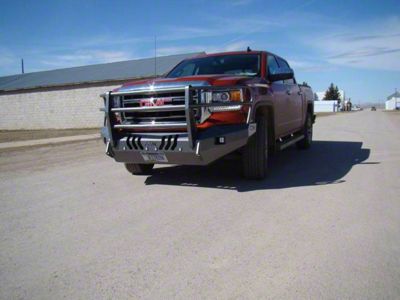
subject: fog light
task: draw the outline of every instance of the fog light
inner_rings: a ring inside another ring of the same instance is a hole
[[[225,137],[217,137],[215,141],[215,144],[220,145],[225,144]]]

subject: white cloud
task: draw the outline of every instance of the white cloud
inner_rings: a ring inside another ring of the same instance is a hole
[[[7,67],[18,62],[18,58],[9,50],[4,48],[0,48],[0,67],[5,68],[3,67]]]
[[[323,72],[330,71],[335,68],[334,67],[323,62],[304,59],[299,60],[289,59],[288,61],[290,66],[297,71],[312,72]]]
[[[208,16],[201,26],[168,26],[163,33],[156,37],[158,41],[168,41],[185,40],[212,37],[227,36],[244,38],[246,36],[256,33],[272,31],[278,27],[284,26],[283,23],[278,20],[274,20],[270,19],[265,16],[252,16],[229,18],[220,18]]]
[[[249,45],[250,47],[251,42],[247,41],[237,41],[226,45],[223,49],[223,51],[233,51],[246,50]]]
[[[254,1],[252,0],[231,0],[228,2],[230,5],[237,6],[241,6],[250,4]]]
[[[321,36],[309,41],[310,45],[321,51],[327,62],[331,64],[373,69],[400,70],[400,18],[395,17],[384,20],[379,20],[366,24],[362,24],[348,28],[338,28],[337,31]]]
[[[133,57],[130,53],[122,51],[116,51],[94,50],[79,50],[74,52],[66,54],[52,55],[41,60],[42,64],[53,67],[58,68],[86,65],[90,64],[105,63],[133,59]]]
[[[205,51],[205,47],[204,46],[196,45],[188,45],[184,46],[172,46],[162,47],[157,49],[157,56],[164,56],[177,54],[188,53],[197,52],[201,52]]]
[[[212,45],[192,45],[176,46],[164,47],[157,49],[157,55],[160,56],[178,54],[183,53],[200,52],[215,53],[220,52],[233,51],[246,50],[248,46],[252,44],[252,41],[241,40],[243,41],[238,41],[224,45],[220,45],[216,46]]]

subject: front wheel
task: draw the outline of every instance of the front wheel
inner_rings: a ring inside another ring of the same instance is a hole
[[[245,178],[252,179],[262,179],[266,176],[267,170],[268,148],[267,121],[264,117],[260,117],[257,121],[257,129],[255,134],[249,138],[248,142],[243,150],[242,157],[243,174]]]
[[[154,164],[141,164],[125,163],[125,167],[131,174],[136,175],[150,175],[152,170],[154,166]]]
[[[300,149],[309,149],[312,143],[313,131],[312,115],[309,113],[308,112],[306,119],[306,120],[303,131],[304,139],[303,139],[296,143],[297,148]]]

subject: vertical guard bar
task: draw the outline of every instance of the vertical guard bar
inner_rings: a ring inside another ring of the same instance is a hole
[[[191,87],[190,85],[185,87],[185,112],[187,127],[189,145],[190,145],[192,149],[194,147],[193,134],[193,114],[191,108],[192,96],[191,91]]]
[[[111,115],[111,107],[110,96],[111,92],[107,92],[106,94],[105,92],[105,112],[106,122],[106,126],[108,130],[109,137],[109,141],[111,144],[111,146],[115,146],[114,141],[112,134],[112,127],[110,113]]]

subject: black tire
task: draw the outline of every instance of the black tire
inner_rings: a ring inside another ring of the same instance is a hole
[[[255,134],[251,136],[246,146],[244,147],[242,155],[242,160],[243,174],[245,178],[252,179],[261,179],[265,178],[267,171],[268,150],[267,121],[265,117],[261,116],[257,121],[257,130]]]
[[[141,164],[125,163],[125,167],[131,174],[136,175],[150,175],[154,166],[154,164]]]
[[[310,148],[311,144],[312,144],[313,130],[312,116],[309,112],[306,117],[306,120],[303,131],[304,139],[303,139],[296,143],[297,148],[300,149],[306,149]]]

